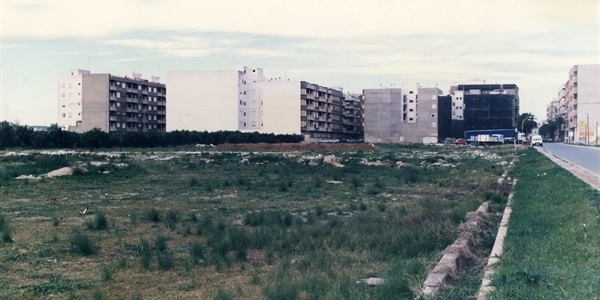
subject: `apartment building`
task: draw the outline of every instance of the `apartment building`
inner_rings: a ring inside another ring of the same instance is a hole
[[[167,131],[181,130],[214,131],[224,130],[282,134],[296,134],[303,135],[306,141],[317,141],[323,139],[335,139],[346,138],[351,136],[344,132],[344,96],[341,89],[329,88],[305,81],[294,81],[278,78],[266,78],[261,68],[245,67],[241,70],[201,71],[179,71],[167,72],[167,81],[169,85],[169,95],[167,123]]]
[[[133,73],[129,76],[117,76],[109,74],[93,74],[88,70],[74,69],[60,79],[58,88],[59,108],[58,125],[66,130],[77,132],[84,132],[97,128],[105,132],[124,131],[129,132],[166,131],[166,85],[159,82],[159,78],[154,76],[149,79],[143,79],[139,73]]]
[[[586,144],[599,144],[598,135],[600,128],[600,64],[593,64],[591,65],[574,65],[569,72],[569,78],[564,87],[564,100],[565,112],[564,116],[566,124],[567,138],[567,142]]]
[[[557,116],[559,115],[559,101],[557,100],[552,100],[546,107],[546,116],[547,120],[549,120],[553,119]]]
[[[304,81],[300,82],[301,92],[301,132],[307,141],[316,141],[324,139],[341,139],[346,138],[350,135],[345,134],[343,125],[344,113],[344,94],[339,88],[335,89],[321,86]]]
[[[363,96],[359,94],[351,93],[346,93],[344,98],[343,105],[344,112],[343,115],[343,132],[348,135],[348,138],[358,140],[364,140],[363,131],[364,133],[363,124],[363,110],[364,112]]]
[[[414,89],[387,88],[383,89],[363,89],[364,105],[364,138],[366,142],[396,143],[400,142],[423,143],[434,143],[438,141],[438,97],[442,92],[437,88],[424,88],[418,87]]]

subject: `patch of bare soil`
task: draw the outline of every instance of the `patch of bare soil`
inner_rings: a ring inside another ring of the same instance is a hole
[[[369,151],[380,150],[377,146],[367,143],[288,143],[280,143],[276,144],[264,143],[258,143],[254,144],[221,144],[211,149],[219,151],[360,151]]]

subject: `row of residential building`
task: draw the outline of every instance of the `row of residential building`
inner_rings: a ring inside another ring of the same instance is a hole
[[[561,138],[563,142],[597,145],[599,144],[600,122],[600,64],[592,64],[588,65],[574,65],[570,70],[568,74],[568,80],[560,87],[556,97],[547,106],[547,121],[549,122],[558,118],[563,120],[561,127],[554,138]]]
[[[516,128],[519,111],[518,87],[514,84],[467,84],[452,86],[446,96],[438,87],[394,88],[364,89],[361,94],[344,93],[341,87],[327,87],[306,81],[292,81],[264,77],[263,69],[245,67],[242,70],[200,71],[167,71],[167,84],[161,83],[157,77],[146,79],[135,73],[130,76],[116,76],[109,74],[94,74],[84,70],[73,70],[59,81],[59,126],[72,131],[83,132],[96,128],[106,131],[172,131],[179,130],[202,131],[244,131],[280,134],[298,134],[304,136],[305,141],[317,141],[327,139],[363,139],[368,142],[403,142],[434,143],[449,137],[462,137],[465,130],[478,129],[499,129]]]

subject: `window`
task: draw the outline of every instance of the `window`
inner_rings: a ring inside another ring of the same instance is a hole
[[[65,113],[62,113],[62,116],[63,118],[67,116],[66,115]]]
[[[437,104],[432,104],[432,109],[437,109]]]

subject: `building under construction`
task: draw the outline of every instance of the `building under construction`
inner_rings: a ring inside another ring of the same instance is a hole
[[[440,106],[439,127],[438,135],[441,141],[447,137],[457,138],[463,137],[464,131],[469,130],[506,129],[513,129],[517,127],[519,112],[519,103],[518,86],[515,84],[466,84],[451,87],[449,96],[438,97]],[[442,111],[450,114],[450,117],[442,116]]]

